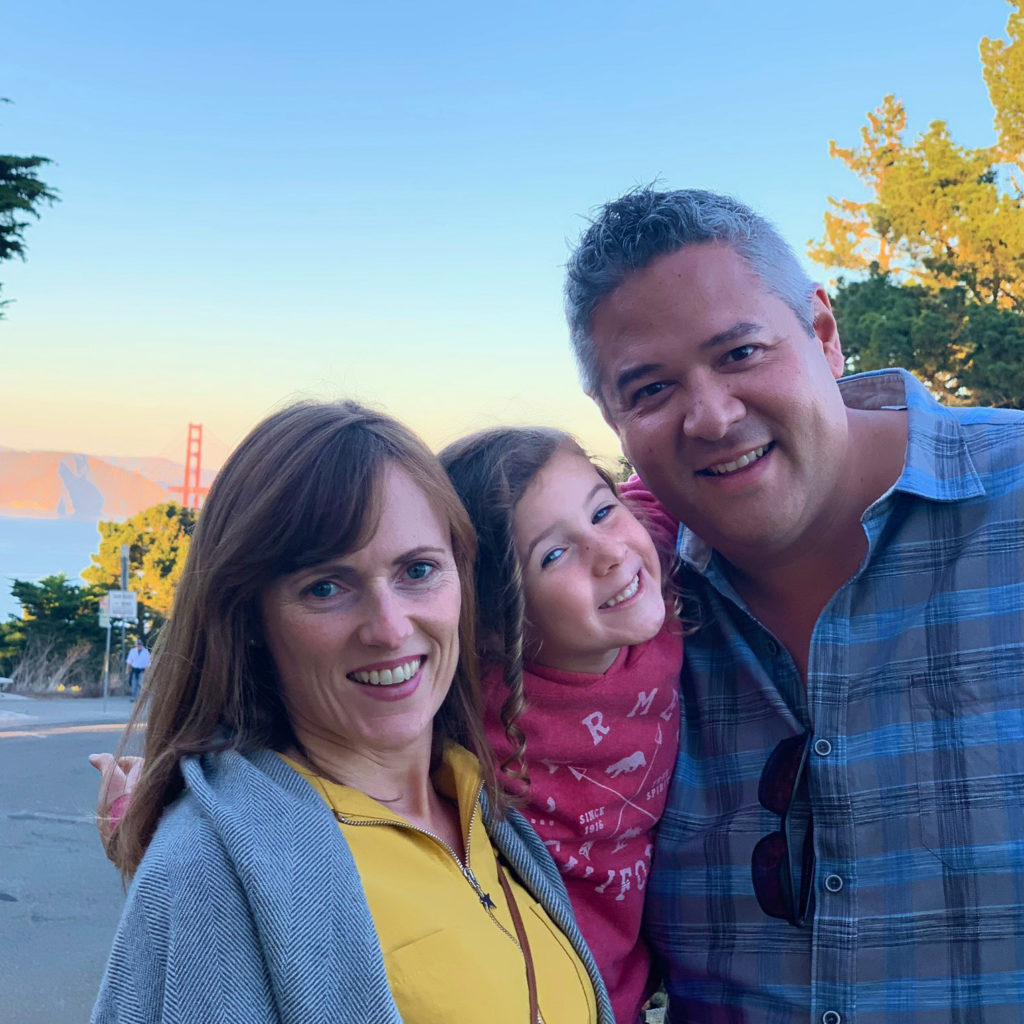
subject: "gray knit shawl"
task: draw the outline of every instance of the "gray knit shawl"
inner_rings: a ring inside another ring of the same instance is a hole
[[[231,752],[183,760],[186,793],[166,811],[131,886],[91,1019],[94,1024],[398,1024],[402,1021],[389,989],[379,942],[351,852],[331,812],[314,789],[275,754],[266,750],[247,755]],[[578,928],[561,877],[541,841],[518,812],[494,819],[484,798],[484,823],[495,847],[570,940],[595,984],[600,1024],[614,1024],[606,990]],[[452,964],[452,984],[472,963]]]

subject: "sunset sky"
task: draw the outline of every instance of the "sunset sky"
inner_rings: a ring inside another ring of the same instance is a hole
[[[28,262],[0,265],[7,319],[0,323],[0,446],[182,458],[188,421],[204,423],[211,454],[222,455],[264,414],[295,396],[351,396],[380,405],[439,445],[467,431],[502,421],[566,425],[598,452],[611,453],[615,442],[577,386],[561,313],[562,266],[589,208],[636,184],[660,178],[667,187],[701,186],[733,193],[771,216],[800,251],[820,230],[827,195],[860,196],[855,179],[827,154],[829,138],[853,145],[866,114],[890,91],[906,101],[912,134],[942,117],[962,145],[992,142],[991,113],[977,55],[980,36],[1002,36],[1009,8],[1002,0],[863,0],[855,6],[812,2],[530,3],[195,2],[157,3],[39,0],[5,7],[0,92],[0,152],[53,157],[43,176],[63,198],[27,230]]]

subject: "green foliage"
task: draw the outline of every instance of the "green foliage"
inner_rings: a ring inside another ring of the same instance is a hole
[[[88,649],[89,667],[94,670],[99,669],[103,653],[103,635],[98,625],[98,603],[100,594],[93,588],[80,586],[67,580],[64,574],[43,578],[37,583],[15,579],[10,592],[22,604],[22,618],[12,617],[0,626],[0,674],[11,675],[18,660],[31,644],[44,645],[56,659],[63,657],[73,649],[80,646]]]
[[[832,303],[840,329],[848,369],[851,373],[900,365],[912,370],[947,404],[968,404],[1024,408],[1024,317],[1010,309],[972,302],[966,286],[937,289],[911,284],[897,284],[890,273],[882,272],[874,264],[866,280],[848,282],[840,278]]]
[[[122,545],[129,545],[129,588],[139,596],[139,621],[138,634],[147,643],[150,633],[159,628],[169,616],[175,587],[181,575],[197,515],[197,510],[170,502],[148,508],[122,523],[102,522],[98,524],[101,539],[99,551],[91,556],[93,564],[82,573],[83,578],[102,590],[119,589],[121,579],[120,550]]]
[[[20,621],[12,615],[8,621],[0,622],[0,676],[7,677],[11,676],[18,656],[24,645],[25,640],[23,631]]]
[[[51,162],[48,158],[37,156],[20,157],[11,155],[0,155],[0,261],[17,257],[24,259],[26,249],[23,237],[24,230],[31,222],[24,217],[39,217],[39,208],[44,203],[51,204],[58,200],[57,192],[45,184],[38,176],[38,169]],[[0,317],[4,316],[1,308],[7,304],[0,301]]]
[[[859,177],[870,193],[866,201],[830,198],[823,240],[809,245],[810,258],[826,266],[866,271],[872,263],[908,282],[922,284],[935,291],[963,286],[973,300],[1024,312],[1024,194],[1017,176],[1024,168],[1024,115],[1020,109],[1024,93],[1024,0],[1012,0],[1006,41],[985,39],[980,43],[983,73],[993,107],[997,139],[991,147],[964,147],[954,142],[944,121],[936,120],[914,140],[905,139],[907,116],[902,102],[889,94],[867,118],[858,146],[844,148],[831,141],[829,151]]]

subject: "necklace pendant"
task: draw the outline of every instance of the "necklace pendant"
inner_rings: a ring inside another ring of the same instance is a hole
[[[481,892],[479,898],[482,905],[485,909],[495,909],[495,904],[487,892]]]

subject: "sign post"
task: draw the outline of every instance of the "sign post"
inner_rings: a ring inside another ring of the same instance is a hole
[[[120,619],[124,621],[135,621],[137,617],[137,596],[134,592],[127,590],[109,590],[107,596],[110,619]]]
[[[130,550],[130,546],[126,544],[121,544],[120,551],[121,591],[128,592],[128,581]],[[125,665],[126,651],[125,620],[122,616],[121,630],[120,675],[123,689],[127,679]],[[134,611],[130,617],[135,618]]]
[[[109,688],[109,668],[111,637],[111,618],[109,610],[109,596],[100,597],[99,606],[99,626],[106,631],[105,654],[103,676],[103,701],[102,710],[106,711]]]
[[[100,602],[100,621],[101,627],[105,623],[107,631],[103,690],[105,711],[107,698],[109,691],[109,670],[111,639],[111,623],[113,619],[121,619],[122,631],[122,650],[124,645],[124,632],[126,621],[136,622],[138,613],[137,596],[132,590],[109,590],[107,594]]]

